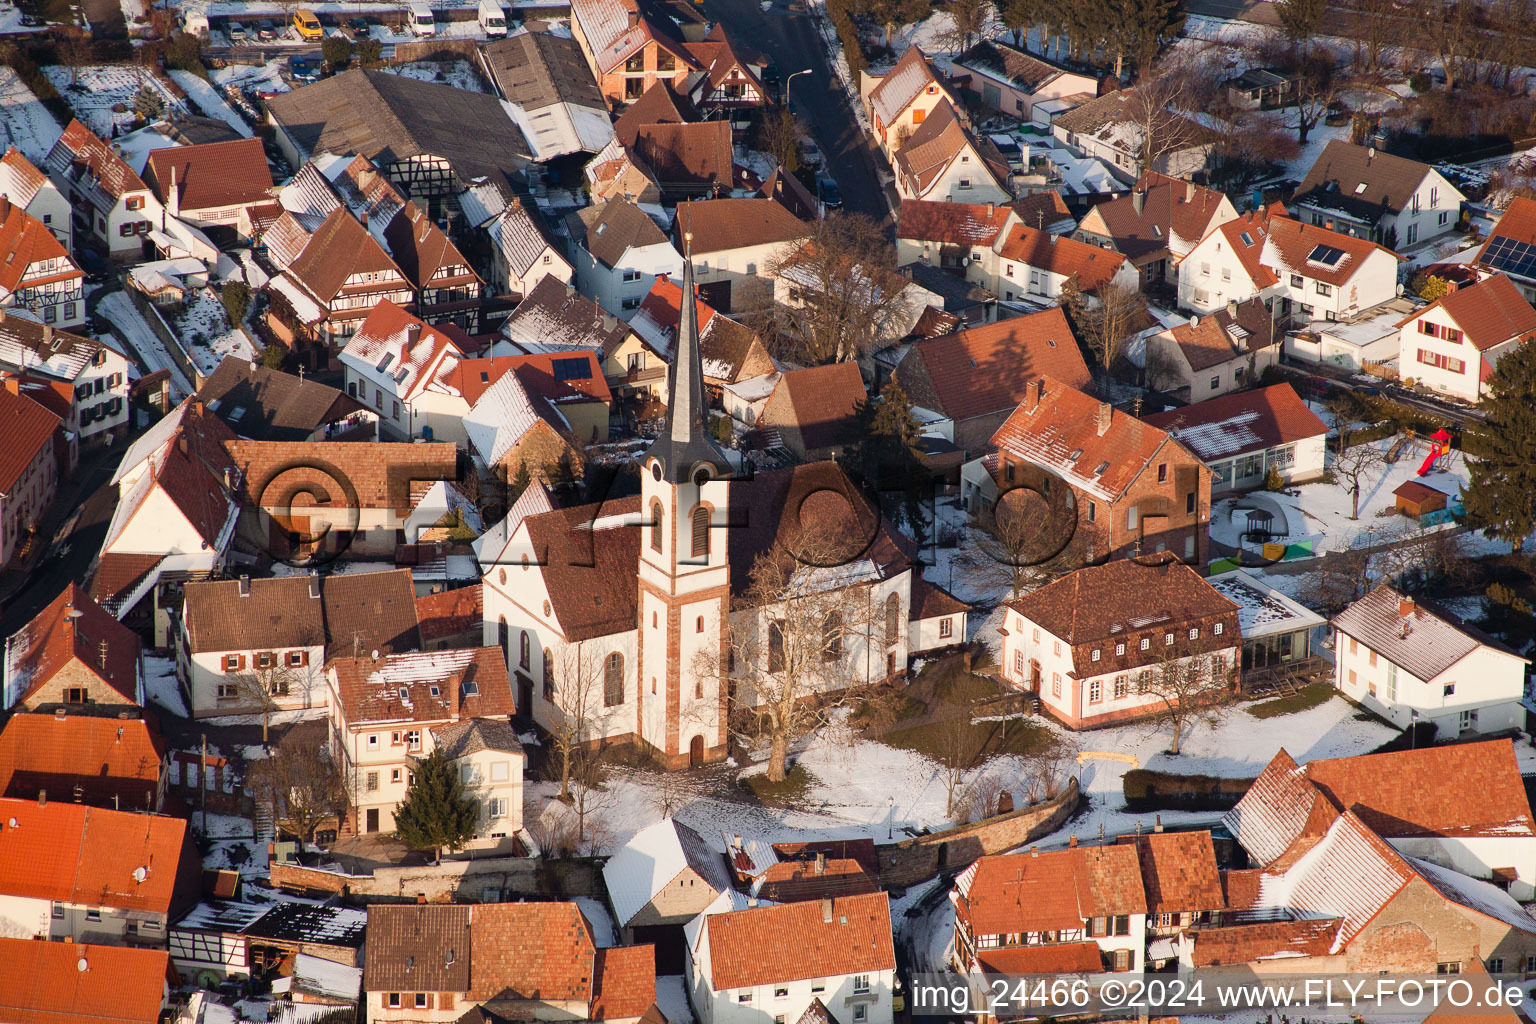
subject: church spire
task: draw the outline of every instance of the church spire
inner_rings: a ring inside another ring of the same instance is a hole
[[[729,475],[730,463],[708,432],[708,409],[704,385],[692,262],[690,233],[684,233],[684,264],[676,345],[668,376],[668,409],[662,434],[648,450],[647,457],[657,459],[668,482],[676,484],[693,480],[701,465],[713,477]]]

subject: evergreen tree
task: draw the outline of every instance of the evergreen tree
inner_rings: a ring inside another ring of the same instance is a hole
[[[1468,446],[1479,453],[1479,458],[1467,460],[1470,477],[1464,496],[1468,522],[1495,539],[1509,541],[1516,552],[1523,552],[1526,540],[1536,523],[1536,344],[1525,342],[1499,361],[1489,383],[1489,395],[1480,405],[1486,416],[1482,424],[1471,428]]]
[[[515,502],[523,493],[531,482],[531,473],[525,461],[520,460],[515,474],[510,484],[508,502]]]
[[[395,837],[414,848],[432,850],[436,860],[443,848],[458,850],[474,835],[479,813],[476,801],[465,795],[456,765],[439,749],[417,763],[405,798],[395,813]]]
[[[1327,12],[1327,0],[1276,0],[1273,6],[1276,14],[1286,35],[1304,56],[1312,38],[1316,35]]]
[[[912,404],[899,384],[893,381],[886,385],[878,399],[867,398],[855,409],[856,439],[850,455],[851,464],[867,483],[878,491],[883,512],[894,521],[903,524],[909,533],[921,539],[928,523],[924,512],[925,492],[932,475],[920,459],[919,429],[912,411]]]

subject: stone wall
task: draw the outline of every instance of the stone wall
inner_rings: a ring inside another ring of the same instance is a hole
[[[286,890],[339,893],[355,904],[398,901],[415,902],[489,902],[530,897],[555,899],[602,895],[600,869],[590,860],[542,860],[519,857],[495,857],[447,861],[440,864],[380,868],[367,875],[347,874],[339,868],[327,869],[275,863],[270,866],[271,883]]]

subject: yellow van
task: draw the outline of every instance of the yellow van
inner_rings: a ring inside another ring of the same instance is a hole
[[[314,13],[306,9],[296,9],[291,22],[301,38],[308,39],[321,39],[324,34],[320,21]]]

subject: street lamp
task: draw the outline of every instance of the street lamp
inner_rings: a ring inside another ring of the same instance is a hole
[[[888,796],[888,841],[893,839],[894,796]]]
[[[800,75],[808,73],[814,69],[806,68],[799,71],[792,73],[785,79],[784,86],[784,95],[787,101],[792,106],[792,98],[790,90],[791,85],[794,78]]]

